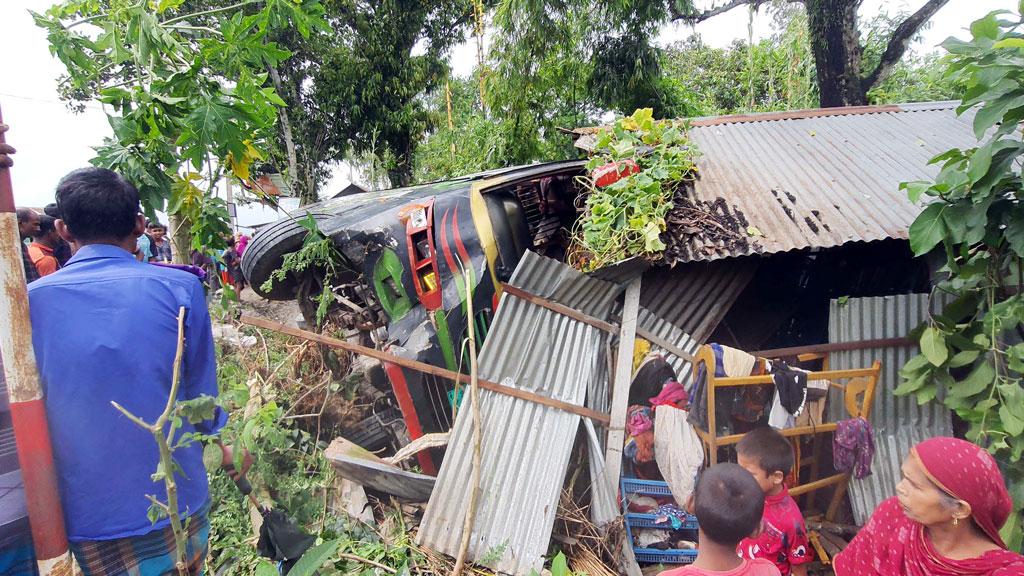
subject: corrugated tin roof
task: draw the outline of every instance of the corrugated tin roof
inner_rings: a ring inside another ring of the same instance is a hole
[[[653,268],[645,274],[642,281],[638,325],[692,355],[705,343],[753,276],[758,264],[756,259],[744,258],[710,262],[698,262],[682,264],[672,268]],[[652,348],[664,354],[680,382],[689,390],[692,368],[689,362],[668,353],[652,342]]]
[[[899,188],[900,182],[933,178],[939,167],[925,165],[930,158],[950,148],[975,146],[970,113],[957,118],[954,102],[932,102],[906,105],[817,110],[733,116],[695,120],[691,124],[691,137],[703,154],[698,163],[700,177],[695,186],[696,199],[708,202],[723,198],[728,211],[764,234],[752,237],[750,247],[728,248],[722,245],[691,243],[686,261],[710,260],[756,253],[775,253],[798,249],[835,247],[848,242],[906,238],[909,227],[920,211]],[[576,144],[585,149],[593,147],[593,131],[585,131]]]
[[[840,370],[866,367],[876,360],[882,361],[882,368],[871,416],[876,450],[872,464],[872,475],[862,480],[851,480],[849,494],[856,522],[861,526],[881,502],[895,494],[895,488],[901,477],[900,466],[913,445],[928,438],[952,433],[950,413],[939,401],[919,406],[915,396],[896,397],[892,392],[900,383],[899,370],[911,358],[917,355],[917,346],[906,346],[830,353],[830,368]],[[830,301],[829,342],[836,343],[904,337],[928,317],[929,294],[904,295],[850,299],[842,305],[836,300]],[[831,418],[840,417],[841,406],[835,404]],[[941,309],[941,305],[933,303],[933,307]]]
[[[579,426],[579,416],[531,402],[481,390],[482,452],[481,482],[468,558],[475,561],[501,550],[501,558],[489,566],[503,573],[526,574],[542,568],[556,513],[557,504]],[[606,337],[599,329],[505,294],[479,358],[479,377],[575,404],[583,404],[590,390],[593,395],[607,394],[607,383],[595,381],[607,378],[605,350]],[[467,506],[472,464],[472,414],[465,402],[452,431],[451,441],[417,537],[418,543],[454,556],[458,550]],[[599,318],[607,318],[621,287],[582,274],[561,263],[527,252],[510,281],[512,285]]]

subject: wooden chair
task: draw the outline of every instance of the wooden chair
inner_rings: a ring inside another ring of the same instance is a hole
[[[706,376],[707,412],[707,430],[695,427],[696,432],[704,444],[707,462],[711,465],[718,463],[718,450],[722,447],[737,444],[744,434],[717,435],[716,416],[716,391],[722,388],[773,384],[772,375],[728,377],[715,377],[715,355],[710,345],[703,345],[696,356],[697,366],[704,363]],[[825,357],[824,370],[808,372],[808,381],[828,381],[830,390],[841,391],[845,409],[850,418],[862,417],[869,420],[875,392],[881,369],[881,361],[875,361],[871,367],[851,370],[829,370]],[[797,470],[808,464],[812,466],[810,482],[789,488],[789,494],[794,497],[830,486],[836,485],[825,519],[831,520],[835,515],[847,490],[850,473],[839,473],[823,478],[817,478],[821,456],[821,435],[836,431],[838,422],[823,422],[815,425],[799,426],[779,431],[785,436],[799,441],[801,437],[814,436],[814,455],[811,459],[795,463]],[[806,354],[798,357],[802,362],[820,357],[820,355]]]

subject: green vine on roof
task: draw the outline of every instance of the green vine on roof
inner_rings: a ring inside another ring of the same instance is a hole
[[[571,261],[582,270],[593,270],[636,256],[657,260],[667,247],[661,238],[667,227],[666,217],[673,206],[673,199],[678,188],[692,182],[697,172],[696,160],[700,153],[688,137],[685,125],[678,121],[654,119],[652,108],[637,109],[631,116],[617,120],[612,127],[598,132],[595,148],[587,167],[590,176],[580,178],[586,187],[586,209],[577,224],[574,240],[576,247]],[[620,177],[610,184],[603,181],[616,179],[600,175],[608,169]]]

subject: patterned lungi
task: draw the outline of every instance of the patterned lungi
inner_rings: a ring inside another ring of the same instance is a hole
[[[112,540],[71,543],[71,549],[85,576],[152,576],[177,575],[175,567],[175,540],[172,528],[168,526],[140,536]],[[190,576],[202,576],[207,552],[210,527],[207,515],[209,508],[209,503],[188,520],[188,535],[185,559]]]

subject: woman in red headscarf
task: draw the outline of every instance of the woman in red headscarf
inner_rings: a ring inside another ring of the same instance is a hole
[[[967,441],[944,437],[928,439],[914,447],[902,466],[903,478],[896,487],[897,496],[882,503],[848,547],[833,559],[836,576],[930,576],[976,575],[981,576],[1007,576],[1024,574],[1024,556],[1008,551],[999,534],[1012,509],[1012,503],[995,461],[986,451]]]

